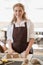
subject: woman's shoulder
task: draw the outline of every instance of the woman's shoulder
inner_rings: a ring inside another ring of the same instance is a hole
[[[28,23],[32,23],[33,22],[29,19],[26,19],[27,24]]]
[[[13,24],[9,23],[8,25],[8,29],[11,29],[13,26]]]
[[[26,19],[26,23],[28,24],[32,24],[33,23],[30,19]]]
[[[27,26],[27,27],[32,26],[34,26],[33,22],[29,19],[26,20]]]

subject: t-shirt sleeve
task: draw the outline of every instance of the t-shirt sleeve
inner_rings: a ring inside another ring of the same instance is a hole
[[[35,37],[34,26],[33,22],[30,21],[29,33],[29,38],[34,38]]]
[[[4,46],[4,43],[0,41],[0,45],[3,46]]]
[[[8,25],[7,32],[7,40],[11,40],[11,42],[13,42],[12,35],[12,30],[11,25]]]

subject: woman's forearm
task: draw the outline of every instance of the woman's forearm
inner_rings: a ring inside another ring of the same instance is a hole
[[[8,49],[12,49],[12,44],[11,40],[7,40],[8,48]]]
[[[31,38],[27,47],[25,51],[21,53],[22,58],[23,57],[27,57],[27,55],[28,55],[31,48],[34,42],[34,40],[35,39]]]
[[[29,52],[34,42],[34,39],[32,37],[29,42],[28,47],[27,46],[26,50],[29,54]]]

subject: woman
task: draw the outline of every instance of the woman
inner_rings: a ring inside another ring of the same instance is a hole
[[[9,25],[7,35],[7,42],[9,46],[8,50],[9,49],[8,53],[9,52],[10,53],[14,52],[21,53],[22,56],[25,57],[30,53],[33,53],[31,48],[34,42],[34,27],[32,22],[26,18],[25,13],[24,5],[20,4],[22,3],[18,3],[13,6],[14,15],[13,19],[11,23],[11,25]]]

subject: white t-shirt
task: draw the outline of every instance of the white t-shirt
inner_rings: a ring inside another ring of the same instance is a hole
[[[4,46],[4,43],[0,41],[0,45],[3,46]]]
[[[20,26],[24,27],[26,25],[24,24],[26,21],[27,25],[27,41],[28,43],[30,38],[34,38],[34,24],[29,20],[24,20],[18,23],[16,21],[15,26],[18,27],[22,27]],[[12,43],[13,41],[12,35],[13,31],[13,24],[11,24],[8,26],[7,35],[7,40],[11,40]]]

